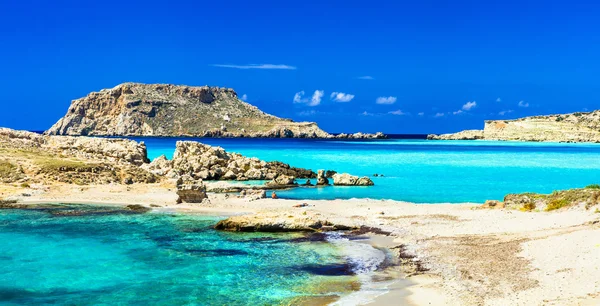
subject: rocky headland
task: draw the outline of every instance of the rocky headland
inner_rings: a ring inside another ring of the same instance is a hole
[[[332,135],[322,130],[313,122],[296,122],[270,115],[239,99],[234,89],[204,86],[200,87],[162,84],[123,83],[113,88],[91,93],[85,97],[72,101],[66,115],[51,127],[46,133],[51,135],[96,136],[180,136],[213,137],[302,138],[376,139],[385,137],[384,133],[366,134],[361,133]]]
[[[600,142],[600,110],[589,112],[581,112],[569,114],[538,116],[528,117],[512,120],[486,120],[483,130],[468,130],[450,134],[432,135],[428,135],[427,139],[434,140],[490,140],[513,141],[559,142],[592,142],[596,143]]]

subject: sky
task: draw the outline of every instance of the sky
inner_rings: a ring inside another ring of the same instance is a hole
[[[584,111],[599,109],[600,2],[592,1],[224,1],[56,1],[0,0],[0,126],[27,130],[45,130],[65,114],[71,100],[126,82],[161,83],[231,87],[248,102],[271,114],[300,121],[314,121],[329,132],[442,133],[483,127],[483,120],[516,118],[532,115]]]

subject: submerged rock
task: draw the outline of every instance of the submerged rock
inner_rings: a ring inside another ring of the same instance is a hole
[[[333,177],[335,187],[336,186],[373,186],[374,184],[372,180],[368,177],[360,177],[348,174],[347,173],[339,174],[336,173]]]

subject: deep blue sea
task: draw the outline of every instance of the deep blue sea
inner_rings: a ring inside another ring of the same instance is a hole
[[[377,265],[364,266],[369,260],[360,261],[360,257],[377,258],[381,252],[365,244],[334,237],[333,242],[306,241],[305,237],[297,234],[262,234],[218,232],[211,228],[220,217],[161,213],[125,214],[118,209],[75,205],[64,205],[48,209],[32,210],[0,209],[0,305],[259,305],[296,304],[309,298],[348,294],[357,277],[346,275],[353,271],[361,274]],[[358,262],[349,257],[351,245],[357,246]],[[77,212],[69,216],[58,215],[62,211]]]
[[[421,203],[448,203],[483,202],[488,199],[502,199],[506,193],[533,192],[549,193],[554,190],[585,186],[594,183],[600,183],[600,144],[535,143],[484,141],[433,141],[409,139],[397,139],[370,141],[342,141],[299,139],[235,139],[187,138],[209,144],[223,147],[227,150],[270,161],[276,160],[288,163],[293,166],[314,169],[329,169],[359,175],[383,174],[385,177],[372,177],[375,187],[345,187],[301,188],[277,192],[280,197],[298,199],[339,199],[358,198],[390,199]],[[172,158],[177,138],[133,138],[145,142],[151,159],[163,154]]]

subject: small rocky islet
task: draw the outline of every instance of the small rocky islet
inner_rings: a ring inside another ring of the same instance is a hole
[[[113,88],[91,93],[85,97],[73,100],[65,116],[56,122],[46,133],[50,135],[92,136],[154,136],[177,137],[183,136],[206,137],[292,138],[353,139],[376,139],[387,138],[383,133],[370,134],[362,133],[332,135],[322,130],[313,122],[295,122],[289,119],[280,118],[266,113],[254,106],[241,100],[233,89],[207,86],[189,86],[166,84],[123,83]]]

